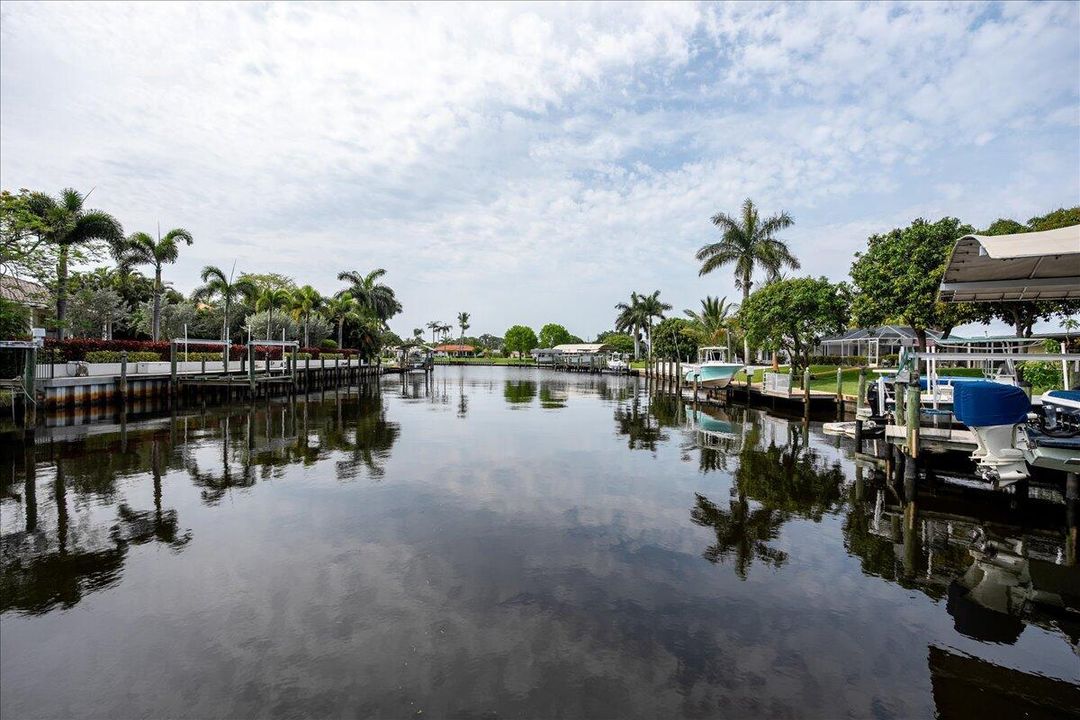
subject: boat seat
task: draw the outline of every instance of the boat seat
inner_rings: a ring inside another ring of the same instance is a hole
[[[1057,436],[1048,434],[1033,426],[1026,426],[1025,429],[1029,445],[1033,447],[1039,447],[1063,449],[1071,449],[1080,450],[1080,435],[1066,436]]]

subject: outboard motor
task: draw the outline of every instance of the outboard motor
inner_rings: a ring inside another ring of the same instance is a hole
[[[1031,403],[1021,388],[1000,383],[979,381],[958,384],[954,389],[953,402],[953,413],[956,419],[970,429],[975,436],[978,447],[971,456],[984,478],[1006,484],[1011,484],[1029,477],[1029,471],[1022,451],[1016,447],[1016,427],[1027,421]]]

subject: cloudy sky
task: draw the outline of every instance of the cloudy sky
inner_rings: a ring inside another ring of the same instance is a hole
[[[4,2],[0,14],[0,183],[7,189],[95,188],[91,204],[117,214],[128,231],[186,226],[197,238],[167,277],[188,291],[206,262],[244,270],[283,272],[330,293],[338,270],[385,268],[406,309],[391,325],[403,334],[431,319],[452,320],[459,309],[473,313],[473,332],[501,333],[512,323],[560,322],[583,337],[611,327],[614,304],[635,291],[657,290],[680,310],[707,294],[735,296],[730,272],[699,278],[692,252],[717,235],[708,218],[751,197],[766,211],[787,209],[797,222],[785,235],[807,272],[842,279],[867,235],[926,217],[953,215],[980,227],[1001,216],[1022,219],[1080,201],[1080,4],[1073,3],[620,5],[82,4]]]

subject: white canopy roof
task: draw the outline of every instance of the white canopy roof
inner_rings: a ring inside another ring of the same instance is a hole
[[[940,286],[940,298],[947,302],[1055,299],[1080,299],[1080,225],[1047,231],[995,236],[966,235],[957,241]]]
[[[568,354],[584,354],[604,352],[611,349],[611,346],[603,343],[585,343],[581,344],[564,344],[556,345],[553,350]]]

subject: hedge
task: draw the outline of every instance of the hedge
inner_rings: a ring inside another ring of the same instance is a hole
[[[134,352],[156,353],[158,360],[169,360],[171,344],[167,341],[123,340],[107,340],[87,338],[65,340],[46,339],[45,346],[53,362],[85,361],[88,353],[128,351],[130,362]],[[200,361],[205,354],[207,360],[220,360],[221,346],[216,344],[193,344],[186,346],[188,360]],[[335,350],[329,354],[319,348],[300,348],[300,354],[316,358],[323,355],[329,358],[357,357],[358,350]],[[262,346],[255,344],[256,359],[263,360],[269,355],[270,359],[281,360],[283,355],[283,346]],[[232,344],[229,351],[230,360],[239,360],[246,356],[247,345]],[[183,360],[185,347],[181,344],[178,348],[178,360]]]
[[[121,351],[103,350],[97,350],[95,351],[89,351],[84,354],[84,361],[90,363],[117,363],[121,362]],[[161,360],[160,354],[155,352],[138,351],[128,352],[128,362],[156,362]]]

